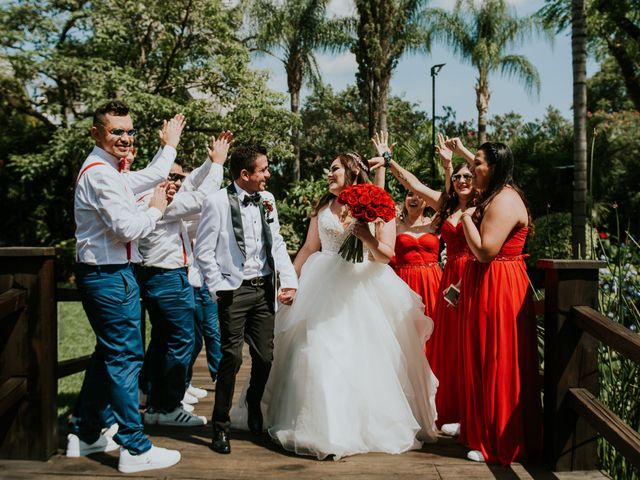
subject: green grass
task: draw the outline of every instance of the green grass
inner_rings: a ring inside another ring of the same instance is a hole
[[[88,321],[80,302],[59,302],[57,306],[58,320],[58,362],[91,354],[95,347],[95,335]],[[84,378],[84,371],[76,374],[65,377],[58,380],[58,403],[57,414],[59,419],[66,418],[71,412]],[[148,343],[149,338],[150,326],[147,319],[146,331]]]

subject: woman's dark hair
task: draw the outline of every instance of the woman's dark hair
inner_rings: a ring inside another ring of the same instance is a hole
[[[102,125],[104,116],[108,114],[115,116],[125,116],[129,114],[129,107],[123,102],[119,100],[111,100],[96,109],[93,116],[93,126]]]
[[[526,208],[528,217],[528,227],[533,231],[533,224],[528,204],[524,194],[516,184],[513,178],[514,163],[512,151],[506,144],[499,142],[485,142],[480,146],[478,150],[484,152],[487,165],[491,167],[488,184],[481,194],[475,211],[473,215],[473,219],[476,225],[480,225],[486,208],[489,204],[502,189],[507,186],[511,187],[519,194]]]
[[[443,192],[439,202],[439,208],[432,220],[435,230],[439,231],[445,220],[451,216],[459,206],[459,199],[457,194],[453,185],[453,179],[450,184],[449,190]],[[452,172],[452,176],[457,173],[463,168],[469,168],[469,164],[462,162],[455,166]],[[473,195],[469,202],[469,206],[471,206],[475,200],[476,192],[474,188]]]
[[[356,184],[370,183],[368,176],[370,172],[367,162],[362,159],[357,153],[341,153],[336,156],[344,168],[345,172],[345,186]],[[313,208],[311,215],[316,216],[320,210],[337,196],[329,192],[322,196]]]
[[[240,178],[240,172],[244,169],[251,173],[254,173],[256,159],[261,155],[267,155],[267,151],[266,148],[260,145],[252,144],[237,145],[231,152],[229,158],[229,167],[233,180]]]

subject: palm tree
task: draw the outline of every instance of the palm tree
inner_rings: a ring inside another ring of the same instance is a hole
[[[300,103],[300,91],[305,80],[315,86],[321,83],[321,79],[315,52],[320,51],[338,52],[347,48],[350,43],[349,29],[352,22],[351,18],[328,19],[326,15],[328,0],[286,0],[279,2],[264,0],[258,0],[254,2],[251,14],[256,32],[253,49],[273,56],[282,62],[286,71],[291,113],[298,115]],[[297,121],[292,130],[292,140],[295,156],[293,170],[293,180],[297,183],[300,179],[300,135]]]
[[[407,52],[424,52],[429,50],[428,34],[425,25],[425,6],[428,0],[354,0],[358,14],[357,39],[352,48],[358,64],[357,81],[359,92],[369,110],[369,137],[377,130],[387,130],[388,98],[392,73],[401,57]]]
[[[585,0],[572,0],[572,20],[571,24],[573,80],[574,150],[573,154],[574,162],[573,206],[572,225],[572,253],[574,258],[584,258],[585,254],[586,240],[587,180],[587,133],[586,129],[587,109],[587,85],[586,81],[587,41],[586,11]]]
[[[440,9],[433,9],[428,16],[432,26],[433,39],[451,46],[460,57],[477,69],[478,74],[476,86],[476,105],[478,112],[478,137],[481,144],[486,141],[487,117],[491,95],[489,84],[489,75],[497,72],[508,77],[513,77],[521,81],[530,94],[534,89],[539,95],[540,81],[537,69],[522,55],[505,53],[510,48],[517,47],[538,30],[534,17],[517,17],[514,11],[506,5],[505,0],[486,0],[479,2],[472,0],[457,0],[452,14]]]

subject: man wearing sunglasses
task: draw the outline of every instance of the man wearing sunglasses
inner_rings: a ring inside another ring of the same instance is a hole
[[[167,178],[170,203],[162,220],[157,223],[153,231],[140,240],[139,245],[143,260],[137,271],[137,276],[152,325],[151,340],[144,362],[141,390],[148,392],[147,409],[144,418],[145,424],[184,427],[206,425],[206,418],[192,414],[182,402],[187,388],[187,376],[191,361],[194,344],[194,318],[195,308],[194,291],[189,280],[189,267],[193,264],[191,246],[183,219],[198,214],[206,197],[220,189],[223,176],[223,168],[233,136],[231,132],[223,132],[216,138],[212,137],[207,160],[188,176],[184,175],[180,163],[174,163]],[[138,198],[139,205],[146,206],[152,189]],[[198,402],[196,398],[190,398],[192,403]]]
[[[159,133],[163,147],[148,167],[137,172],[120,173],[120,163],[131,151],[136,133],[127,105],[115,99],[95,110],[91,133],[96,145],[81,167],[77,178],[74,202],[77,248],[76,280],[84,309],[96,335],[96,348],[87,367],[78,405],[79,418],[73,433],[68,436],[67,456],[76,457],[120,448],[119,471],[128,473],[168,467],[180,461],[180,452],[154,447],[144,433],[138,406],[138,376],[142,364],[143,350],[141,332],[140,294],[131,265],[142,260],[135,242],[153,230],[168,206],[164,182],[174,161],[185,118],[180,113],[164,124]],[[137,209],[135,194],[148,189],[154,189],[146,209]],[[113,437],[100,433],[106,422],[117,422],[118,430]]]

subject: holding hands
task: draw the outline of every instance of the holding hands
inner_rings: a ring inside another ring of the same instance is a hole
[[[186,120],[183,114],[180,113],[175,115],[172,119],[163,121],[163,126],[158,132],[161,144],[170,146],[176,148],[180,140],[181,134],[186,124]]]
[[[277,298],[279,302],[285,305],[291,305],[295,297],[297,290],[293,288],[281,288],[278,293]]]
[[[223,165],[227,158],[228,151],[233,141],[233,133],[230,131],[222,131],[217,138],[213,135],[210,139],[210,143],[207,147],[207,153],[211,162]]]

